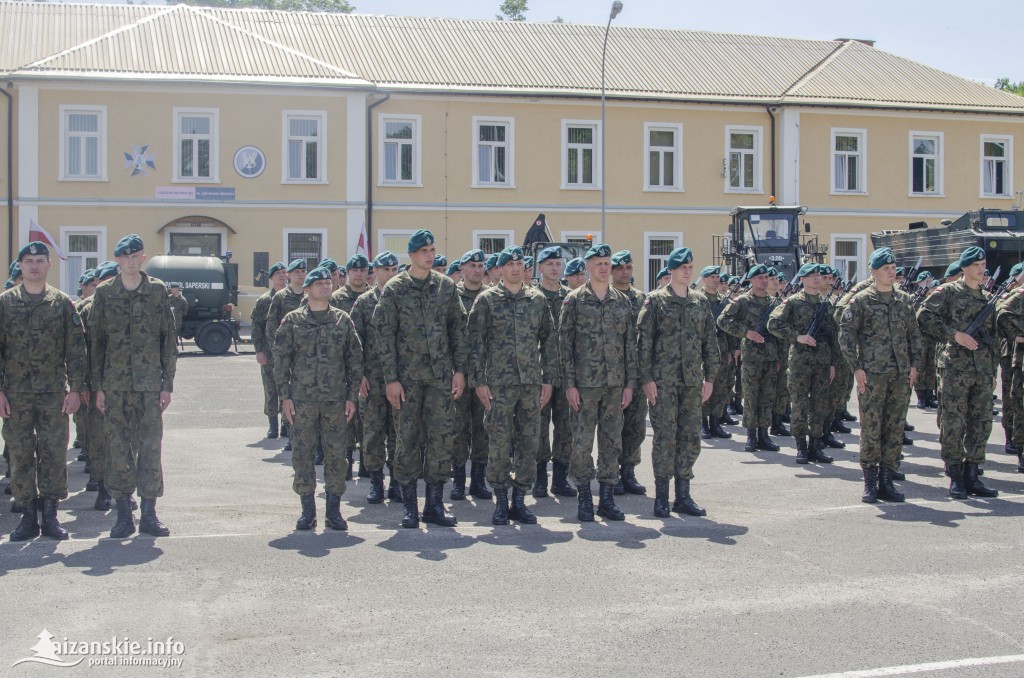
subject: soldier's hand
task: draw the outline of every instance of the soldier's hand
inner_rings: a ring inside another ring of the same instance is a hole
[[[369,396],[369,383],[368,379],[364,376],[361,381],[358,396],[365,398]]]
[[[264,352],[256,352],[255,356],[258,364],[262,366],[267,364],[266,356]]]
[[[161,412],[165,411],[171,403],[172,399],[172,393],[165,391],[161,391],[159,397],[159,401]]]
[[[83,405],[88,406],[90,403],[90,394],[87,390],[79,393],[80,400]]]
[[[540,407],[542,409],[546,406],[551,399],[553,391],[553,386],[550,384],[542,384],[541,390]]]
[[[294,425],[294,417],[295,411],[294,402],[290,399],[284,399],[281,403],[281,407],[282,415],[289,425]]]
[[[1016,337],[1015,338],[1015,343],[1024,343],[1024,336],[1018,336]]]
[[[5,393],[0,391],[0,418],[7,419],[10,415],[10,407],[9,402]]]
[[[62,414],[73,415],[80,409],[80,402],[79,393],[72,391],[67,394],[62,405]]]
[[[491,409],[492,394],[488,386],[484,385],[475,388],[475,392],[485,410],[489,412]]]
[[[455,372],[453,375],[451,385],[451,390],[453,398],[457,399],[461,397],[465,388],[465,377],[463,373],[459,372]]]
[[[621,409],[624,410],[628,407],[632,400],[633,394],[633,388],[624,388],[622,392]]]
[[[797,342],[811,347],[816,347],[817,343],[815,339],[810,335],[805,334],[803,335],[798,335]]]
[[[862,369],[857,369],[854,373],[858,394],[864,395],[866,391],[867,379],[866,372]]]
[[[955,342],[966,349],[973,351],[978,349],[978,342],[972,337],[965,332],[957,331],[954,336]]]
[[[765,339],[761,334],[753,330],[747,330],[745,337],[749,340],[755,343],[760,344],[765,343]]]
[[[830,367],[830,371],[829,384],[830,384],[834,381],[836,373],[836,369],[834,365],[833,365],[831,366]]]
[[[917,368],[911,367],[910,371],[909,380],[909,385],[911,389],[913,389],[918,379],[919,374]]]
[[[573,386],[565,389],[566,398],[570,407],[574,411],[579,412],[581,407],[581,400],[579,390]]]
[[[738,362],[740,358],[740,352],[739,350],[735,350],[734,352],[733,350],[733,356],[734,360]]]
[[[386,395],[387,399],[394,409],[399,410],[405,400],[405,396],[404,389],[399,381],[388,383],[386,389]]]
[[[656,405],[657,393],[657,383],[653,380],[644,384],[643,385],[643,390],[646,398],[651,406]]]
[[[345,413],[346,421],[349,422],[352,420],[356,413],[357,409],[356,404],[350,400],[345,400]]]
[[[105,395],[104,391],[100,390],[95,393],[95,404],[96,408],[101,414],[105,414]]]
[[[701,402],[704,403],[708,401],[712,394],[713,390],[713,382],[703,381],[701,391]]]

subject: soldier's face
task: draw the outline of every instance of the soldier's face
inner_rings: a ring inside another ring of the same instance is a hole
[[[670,272],[673,284],[685,286],[689,286],[693,275],[693,266],[692,262],[687,264],[682,264]]]
[[[483,280],[484,274],[484,262],[471,261],[462,264],[461,271],[463,278],[468,282],[475,285],[479,285]]]
[[[561,259],[549,259],[539,264],[539,272],[541,277],[548,282],[553,282],[558,280],[564,268],[564,261]]]
[[[613,282],[617,285],[629,285],[633,275],[633,264],[621,264],[612,269],[612,276]]]
[[[377,285],[382,288],[392,278],[397,274],[398,266],[379,266],[375,268],[375,274],[377,278]]]
[[[332,281],[329,279],[315,281],[305,288],[305,291],[311,301],[325,301],[329,300],[334,290]]]
[[[896,279],[896,264],[885,264],[881,267],[872,271],[872,276],[876,281],[878,283],[889,286],[893,285]]]
[[[580,287],[584,284],[586,280],[586,276],[585,272],[581,272],[574,274],[566,276],[566,279],[571,289],[576,289]]]
[[[592,257],[587,260],[586,266],[591,280],[600,283],[607,283],[611,273],[611,261],[610,257]]]
[[[181,292],[180,288],[176,287],[172,287],[171,289],[170,287],[170,293],[172,297],[176,297],[177,298],[181,296]]]
[[[138,274],[141,269],[143,263],[146,261],[147,257],[143,250],[130,254],[122,255],[115,258],[119,265],[121,273],[131,275]]]
[[[433,268],[433,265],[436,254],[436,246],[432,244],[426,245],[408,254],[410,261],[410,267],[417,269],[422,273],[425,273]]]
[[[50,267],[50,260],[48,255],[26,255],[21,259],[20,266],[24,280],[31,283],[37,283],[45,281]]]
[[[669,284],[671,280],[671,276],[664,276],[658,280],[657,286],[659,289],[665,287]]]
[[[342,280],[342,276],[340,270],[333,270],[331,273],[331,278],[332,284],[336,289],[341,286],[345,282]]]
[[[767,289],[770,294],[775,294],[779,289],[779,284],[778,279],[771,276],[769,276],[768,281]]]
[[[348,278],[354,287],[363,287],[366,283],[367,269],[352,269],[348,271]]]
[[[275,289],[282,289],[284,285],[288,283],[288,273],[283,269],[278,269],[270,278],[270,282]]]
[[[752,290],[763,293],[767,291],[769,281],[769,277],[766,273],[752,277],[750,281]]]
[[[820,289],[821,277],[819,273],[813,273],[803,277],[802,280],[805,290],[814,295]]]
[[[515,285],[522,283],[525,275],[525,268],[522,260],[512,260],[507,263],[498,269],[502,278],[506,284]]]
[[[963,268],[963,272],[965,280],[976,284],[981,284],[984,280],[985,276],[984,274],[987,264],[986,260],[981,260]]]
[[[290,285],[294,288],[301,288],[303,284],[306,274],[306,269],[296,269],[287,273]]]
[[[91,296],[95,291],[97,285],[97,281],[91,281],[82,286],[82,298],[87,298]]]
[[[367,273],[366,280],[366,284],[371,286],[375,283],[376,279],[376,269],[370,269]]]

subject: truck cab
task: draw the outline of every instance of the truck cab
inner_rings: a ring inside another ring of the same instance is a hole
[[[819,245],[817,237],[809,234],[810,224],[803,221],[802,217],[807,211],[806,206],[781,206],[770,204],[766,206],[739,206],[730,211],[731,221],[724,236],[715,236],[716,263],[724,265],[729,272],[735,275],[742,275],[756,264],[763,264],[775,268],[791,280],[803,262],[808,260],[823,261],[828,246]]]

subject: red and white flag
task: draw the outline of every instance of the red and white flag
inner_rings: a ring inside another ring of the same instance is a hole
[[[362,254],[370,258],[368,244],[368,235],[366,229],[366,224],[364,219],[357,244],[356,253],[358,254]]]
[[[38,241],[46,244],[54,250],[60,259],[65,260],[68,258],[63,250],[52,236],[41,226],[34,221],[30,219],[29,242]]]

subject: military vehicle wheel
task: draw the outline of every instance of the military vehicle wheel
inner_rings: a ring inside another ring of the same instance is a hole
[[[226,353],[231,346],[232,342],[232,336],[229,330],[219,323],[210,323],[201,328],[196,337],[196,345],[204,352],[213,355],[220,355]]]

